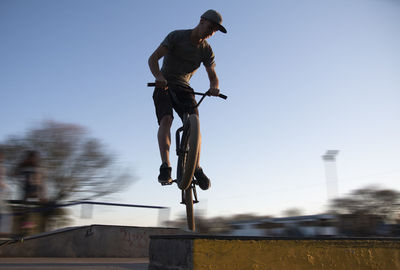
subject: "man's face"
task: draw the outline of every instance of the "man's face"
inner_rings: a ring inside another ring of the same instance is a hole
[[[217,31],[218,31],[218,26],[214,23],[203,18],[200,24],[200,34],[201,38],[206,39],[210,37]]]

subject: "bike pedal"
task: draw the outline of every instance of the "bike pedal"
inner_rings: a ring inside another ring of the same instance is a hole
[[[173,181],[169,182],[161,182],[160,184],[163,186],[172,185]]]

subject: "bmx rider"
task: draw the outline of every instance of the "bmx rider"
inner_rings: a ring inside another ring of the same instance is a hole
[[[225,28],[221,25],[222,21],[222,17],[216,10],[208,10],[202,15],[198,24],[195,28],[186,30],[176,30],[169,33],[159,46],[152,54],[149,58],[148,63],[151,71],[155,78],[156,86],[153,96],[159,128],[157,136],[162,163],[158,180],[161,184],[172,183],[169,155],[171,140],[170,130],[173,119],[173,108],[182,119],[183,109],[173,103],[169,95],[168,89],[175,92],[179,102],[196,105],[196,101],[194,97],[193,90],[190,86],[189,81],[202,62],[207,72],[210,84],[209,95],[218,96],[219,92],[219,81],[215,69],[215,65],[214,54],[211,47],[206,40],[212,36],[216,31],[227,32]],[[211,186],[210,180],[204,173],[198,162],[194,174],[201,189],[206,190]],[[198,115],[198,110],[195,108],[188,113]],[[163,63],[160,70],[158,62],[163,57]]]

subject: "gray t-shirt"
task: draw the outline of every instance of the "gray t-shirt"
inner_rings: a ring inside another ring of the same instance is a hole
[[[177,30],[168,34],[161,44],[168,49],[168,53],[164,56],[161,71],[163,75],[167,80],[167,81],[187,86],[189,85],[189,81],[202,62],[205,67],[209,67],[215,64],[214,59],[214,55],[211,46],[204,40],[201,44],[195,45],[190,40],[191,30]]]

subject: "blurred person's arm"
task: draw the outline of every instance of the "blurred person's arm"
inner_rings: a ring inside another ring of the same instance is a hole
[[[2,191],[6,188],[5,177],[5,171],[4,167],[0,165],[0,190]]]
[[[158,61],[164,56],[168,53],[168,51],[167,47],[160,45],[152,54],[148,59],[148,63],[150,70],[155,78],[156,87],[167,89],[167,81],[161,72]]]
[[[38,187],[38,197],[41,202],[43,202],[47,201],[46,196],[46,184],[44,178],[45,180],[45,172],[43,168],[42,168],[36,173],[35,174],[35,181]]]
[[[10,175],[10,176],[15,177],[17,177],[21,175],[21,171],[23,167],[23,163],[21,163],[23,162],[16,164],[14,168],[11,170]]]

